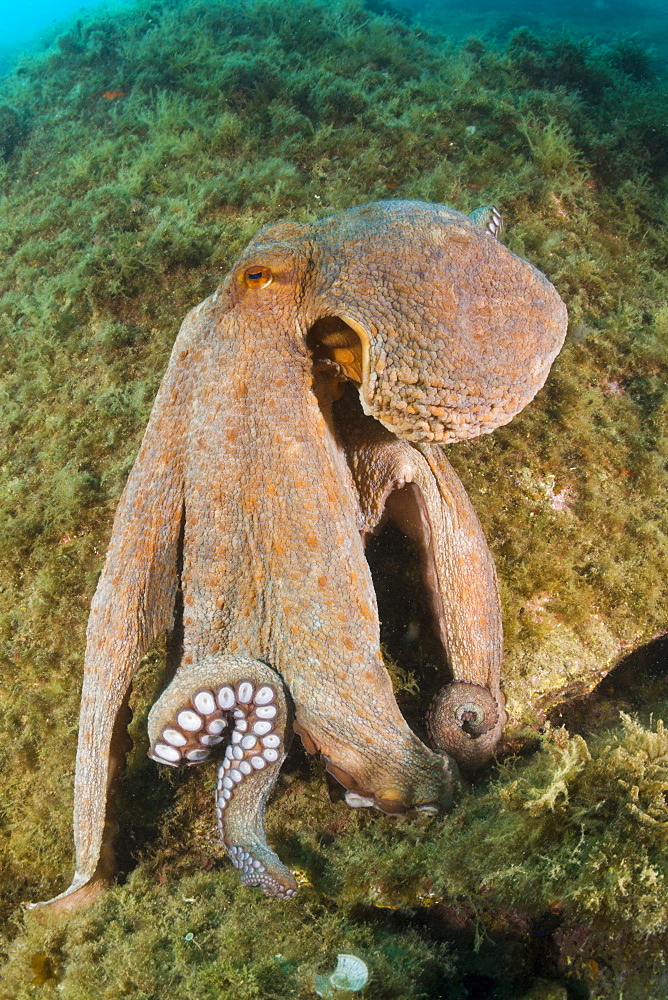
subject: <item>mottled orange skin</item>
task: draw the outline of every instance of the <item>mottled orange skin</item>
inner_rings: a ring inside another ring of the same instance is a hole
[[[293,700],[296,728],[309,749],[321,752],[333,774],[356,796],[389,812],[448,806],[458,773],[452,759],[423,745],[400,715],[380,653],[378,613],[362,539],[380,525],[385,509],[411,534],[416,509],[431,538],[425,574],[453,677],[485,689],[498,715],[480,758],[491,754],[505,719],[500,691],[501,623],[494,568],[476,517],[451,467],[434,444],[477,435],[508,421],[540,388],[565,335],[565,307],[548,281],[466,217],[444,206],[398,201],[367,205],[310,225],[279,223],[260,231],[216,292],[186,316],[115,518],[111,541],[89,620],[75,788],[76,875],[59,904],[73,906],[111,875],[112,779],[121,757],[111,739],[135,670],[152,639],[173,627],[178,584],[183,592],[183,653],[175,680],[151,714],[152,740],[182,695],[187,698],[205,666],[221,684],[243,656],[268,665]],[[317,365],[306,340],[315,322],[337,316],[359,336],[363,417],[336,403],[338,382],[350,376],[343,351]],[[260,843],[263,806],[281,762],[248,779],[226,816],[225,841]],[[413,489],[418,504],[391,511],[387,498]],[[272,278],[264,287],[249,287],[248,272],[263,268]],[[290,881],[281,863],[275,865],[276,884]],[[262,803],[249,825],[253,795]]]

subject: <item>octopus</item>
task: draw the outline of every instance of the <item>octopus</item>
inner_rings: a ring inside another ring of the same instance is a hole
[[[127,750],[128,698],[133,677],[151,642],[168,633],[173,676],[148,715],[150,758],[166,766],[193,765],[217,755],[216,811],[224,849],[246,885],[260,887],[266,895],[289,900],[298,889],[295,877],[266,841],[263,813],[294,732],[342,786],[349,806],[430,814],[449,809],[461,774],[490,761],[507,719],[501,687],[502,621],[495,567],[475,512],[442,446],[490,432],[511,420],[540,390],[564,339],[568,316],[558,293],[542,273],[499,243],[500,214],[486,206],[467,216],[444,205],[396,200],[363,205],[307,225],[284,220],[260,230],[215,292],[185,316],[139,451],[118,506],[107,556],[92,603],[87,634],[74,793],[75,876],[69,888],[49,902],[68,909],[91,899],[114,876],[115,793]],[[380,650],[379,615],[364,543],[390,522],[411,538],[420,552],[422,576],[447,672],[427,719],[431,748],[418,738],[401,715]]]

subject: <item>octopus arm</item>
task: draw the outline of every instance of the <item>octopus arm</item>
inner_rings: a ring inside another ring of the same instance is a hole
[[[435,696],[427,720],[432,742],[438,749],[451,753],[462,767],[479,767],[492,756],[506,722],[505,699],[500,687],[503,652],[501,605],[494,562],[475,511],[457,475],[440,448],[434,445],[421,444],[414,446],[421,459],[414,464],[413,481],[419,493],[415,503],[418,510],[416,521],[427,520],[418,540],[422,549],[423,574],[432,602],[439,633],[448,658],[452,681]]]
[[[495,566],[476,513],[460,480],[440,447],[426,444],[414,446],[417,455],[412,472],[414,485],[420,491],[417,506],[423,508],[417,516],[427,518],[421,536],[425,574],[434,603],[437,622],[454,680],[484,685],[498,695],[503,649],[501,609]]]
[[[455,472],[439,446],[404,441],[361,413],[348,393],[335,405],[336,423],[354,481],[359,503],[359,516],[363,536],[376,533],[389,521],[415,542],[420,552],[422,575],[453,681],[438,694],[429,716],[430,735],[436,748],[452,755],[459,765],[470,768],[481,766],[491,757],[506,720],[503,695],[500,689],[503,643],[500,599],[494,563],[474,508]]]
[[[387,447],[396,479],[388,482],[383,515],[416,543],[420,551],[423,582],[432,606],[435,624],[448,661],[452,681],[436,695],[427,719],[432,745],[452,756],[464,768],[477,768],[489,760],[500,738],[506,718],[500,680],[503,652],[503,638],[500,600],[494,564],[477,515],[457,475],[440,448],[433,445],[413,445],[398,440]]]
[[[138,454],[117,509],[104,567],[93,599],[88,625],[75,774],[74,803],[75,876],[69,888],[48,902],[69,910],[95,896],[114,874],[113,840],[116,830],[114,802],[116,781],[123,769],[128,745],[126,730],[130,684],[141,659],[154,638],[172,625],[178,580],[178,552],[184,501],[184,449],[192,373],[189,357],[192,337],[200,330],[207,301],[189,313],[181,328]]]
[[[207,657],[196,663],[182,666],[149,715],[150,757],[159,763],[173,766],[194,765],[208,758],[218,746],[228,741],[218,769],[216,808],[219,829],[227,855],[239,871],[243,885],[260,887],[265,895],[289,900],[297,890],[295,878],[267,843],[263,823],[266,802],[274,786],[289,743],[290,710],[281,677],[264,662],[245,656],[221,655]]]

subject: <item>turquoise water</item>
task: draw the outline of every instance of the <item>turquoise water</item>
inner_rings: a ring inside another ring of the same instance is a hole
[[[0,5],[0,21],[4,46],[11,48],[33,43],[34,39],[46,30],[55,27],[59,27],[61,22],[77,11],[85,10],[87,6],[76,0],[60,0],[56,3],[51,0],[38,0],[29,4],[21,5],[11,0],[4,0]]]
[[[23,53],[37,51],[48,47],[55,37],[67,28],[68,24],[78,16],[88,13],[92,10],[108,10],[122,5],[83,3],[79,0],[33,0],[33,2],[22,4],[12,0],[0,0],[0,73],[6,72]]]
[[[562,0],[537,0],[529,5],[525,0],[479,0],[473,5],[461,1],[449,3],[440,0],[398,0],[397,4],[382,0],[371,0],[365,5],[375,12],[403,10],[408,17],[457,38],[477,33],[489,39],[503,40],[516,28],[524,26],[538,32],[557,31],[604,40],[621,35],[636,35],[640,43],[649,47],[661,65],[668,61],[668,3],[664,0]],[[79,0],[39,0],[21,5],[13,0],[0,0],[0,73],[5,72],[24,53],[45,48],[78,16],[94,10],[108,10],[133,5],[129,3],[82,4]]]

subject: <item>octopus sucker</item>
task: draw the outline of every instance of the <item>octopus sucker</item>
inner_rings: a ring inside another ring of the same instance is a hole
[[[491,757],[507,718],[504,697],[500,692],[496,698],[486,686],[466,681],[445,685],[433,698],[427,714],[427,727],[432,745],[440,751],[454,756],[463,769],[474,769],[481,766]]]
[[[211,729],[229,732],[229,739],[219,766],[215,797],[218,828],[228,856],[241,872],[244,884],[257,885],[267,894],[289,899],[297,889],[295,880],[266,842],[262,822],[264,807],[285,756],[286,730],[289,738],[290,712],[281,680],[268,665],[247,657],[220,655],[206,658],[186,668],[182,667],[149,714],[150,758],[172,766],[196,764],[208,759],[216,746],[224,741],[223,735],[211,735]],[[253,813],[249,811],[249,795],[255,802]]]
[[[243,882],[285,900],[296,892],[295,878],[265,841],[263,813],[286,753],[292,718],[306,748],[319,752],[355,807],[371,804],[389,813],[449,809],[462,767],[480,767],[495,752],[506,717],[501,687],[502,641],[500,603],[494,565],[477,516],[441,446],[487,433],[512,419],[539,391],[566,336],[566,308],[547,278],[500,243],[501,214],[488,205],[467,216],[445,205],[399,200],[370,203],[309,224],[278,222],[263,228],[252,240],[214,293],[185,316],[137,456],[118,505],[105,562],[91,606],[87,635],[74,792],[75,875],[69,888],[48,902],[67,909],[89,902],[114,876],[115,795],[125,760],[128,695],[133,678],[150,644],[167,631],[179,634],[168,662],[176,674],[149,714],[150,756],[166,766],[194,765],[221,754],[215,805],[224,846]],[[380,651],[380,625],[364,541],[389,521],[413,538],[421,551],[423,577],[443,651],[446,694],[428,718],[435,750],[413,733],[399,710]]]

